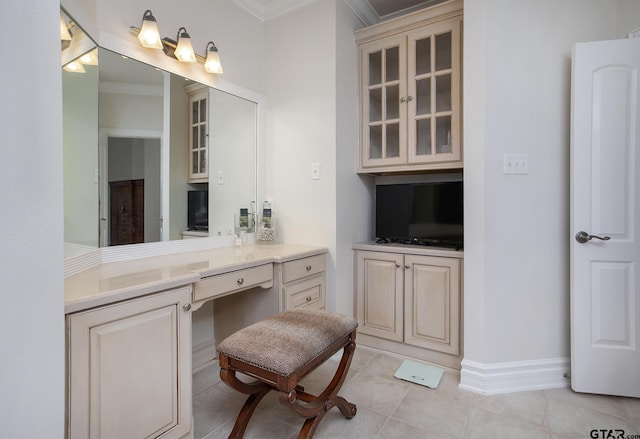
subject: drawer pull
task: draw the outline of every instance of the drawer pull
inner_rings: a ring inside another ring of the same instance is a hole
[[[307,265],[306,267],[306,271],[311,271],[312,267],[311,265]]]
[[[187,303],[182,306],[182,307],[184,311],[188,311],[190,310],[192,305],[189,303]]]
[[[311,296],[306,296],[306,301],[309,302],[313,299],[312,298]]]
[[[238,286],[239,285],[242,285],[244,283],[244,279],[243,278],[239,278],[237,281]]]

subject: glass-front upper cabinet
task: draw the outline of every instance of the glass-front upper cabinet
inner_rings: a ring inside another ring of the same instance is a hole
[[[207,88],[201,87],[189,90],[189,104],[190,108],[189,123],[190,127],[189,142],[189,166],[188,183],[204,183],[208,182],[208,152],[208,142],[209,137],[208,128],[208,100],[209,92]]]
[[[399,146],[406,141],[406,131],[400,128],[406,118],[407,105],[401,105],[400,98],[406,96],[406,81],[400,79],[406,77],[406,43],[405,38],[398,38],[391,41],[387,40],[374,42],[362,48],[362,61],[367,67],[364,72],[365,96],[366,104],[362,106],[364,135],[367,140],[365,144],[365,156],[369,159],[386,164],[406,163],[406,149]]]
[[[359,172],[368,173],[419,171],[437,169],[454,169],[462,167],[460,78],[461,74],[461,43],[460,36],[462,9],[458,12],[450,10],[457,5],[461,8],[461,3],[453,2],[445,5],[428,8],[419,13],[387,22],[356,32],[359,45],[361,126]],[[393,32],[394,23],[399,31]]]

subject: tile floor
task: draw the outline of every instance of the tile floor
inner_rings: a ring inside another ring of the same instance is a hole
[[[624,430],[624,439],[640,439],[640,399],[623,398],[573,393],[570,389],[556,389],[489,396],[485,396],[458,389],[458,375],[446,372],[436,390],[394,379],[393,375],[402,359],[358,347],[349,374],[340,394],[358,407],[357,416],[347,421],[335,407],[323,419],[314,435],[315,439],[364,438],[394,439],[457,438],[543,438],[554,439],[607,437],[590,435],[592,429]],[[217,364],[194,374],[193,383],[194,397],[195,439],[210,439],[227,438],[236,416],[244,401],[244,397],[219,380]],[[246,439],[283,439],[296,438],[303,421],[281,405],[271,391],[261,402],[253,416],[245,434]],[[333,375],[338,361],[329,360],[305,379],[303,386],[311,393],[322,391]]]

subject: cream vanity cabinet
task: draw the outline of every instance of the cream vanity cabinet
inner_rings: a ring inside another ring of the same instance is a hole
[[[461,123],[461,40],[462,0],[455,0],[357,31],[355,35],[358,44],[360,89],[360,132],[358,173],[403,172],[462,168]]]
[[[174,289],[67,315],[68,378],[67,438],[182,438],[192,431],[191,394],[191,304],[192,286]]]
[[[209,104],[209,89],[197,83],[186,88],[189,98],[189,134],[188,183],[207,183],[209,179],[208,165],[209,153]]]
[[[360,343],[402,354],[412,356],[446,366],[459,369],[461,357],[461,329],[462,257],[459,252],[449,251],[427,250],[417,249],[413,255],[411,249],[397,248],[387,252],[388,247],[374,251],[377,246],[372,244],[356,250],[356,310]]]
[[[276,274],[274,278],[278,279],[277,286],[280,290],[282,303],[281,310],[301,309],[301,308],[322,310],[326,308],[326,287],[325,283],[326,261],[326,255],[322,254],[294,260],[275,265]]]

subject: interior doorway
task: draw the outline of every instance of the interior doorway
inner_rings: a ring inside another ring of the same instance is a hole
[[[161,186],[161,136],[126,135],[119,133],[106,133],[101,139],[101,143],[100,216],[100,243],[104,246],[161,241],[163,224]]]

